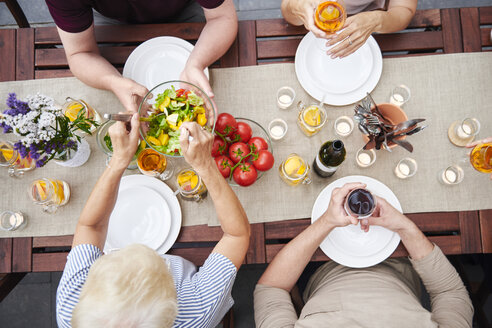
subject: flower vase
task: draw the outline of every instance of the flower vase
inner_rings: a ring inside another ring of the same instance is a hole
[[[90,156],[91,151],[89,145],[86,140],[82,139],[79,143],[78,141],[76,149],[72,149],[68,148],[61,153],[57,154],[54,158],[55,163],[61,166],[68,167],[77,167],[81,166],[86,163]]]

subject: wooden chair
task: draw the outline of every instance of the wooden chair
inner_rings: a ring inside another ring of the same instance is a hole
[[[17,79],[31,79],[50,78],[72,76],[67,61],[56,27],[43,27],[22,30],[18,31],[17,44],[18,71]],[[158,24],[136,25],[107,25],[95,27],[96,39],[103,57],[121,71],[128,56],[139,44],[151,38],[165,35],[178,37],[194,43],[198,38],[205,23],[187,23],[185,24]],[[238,66],[237,51],[237,43],[234,43],[226,54],[216,63],[211,67],[231,67]]]
[[[20,28],[26,28],[30,27],[30,26],[26,17],[22,9],[18,3],[17,0],[0,0],[0,2],[4,2],[12,14],[17,24]]]
[[[460,15],[463,34],[464,52],[470,52],[491,51],[492,49],[491,29],[492,21],[492,7],[483,7],[479,8],[460,8]]]
[[[385,57],[396,56],[407,56],[413,52],[417,55],[425,54],[462,52],[462,44],[460,22],[458,9],[435,9],[418,11],[406,31],[395,33],[374,35]],[[293,62],[298,45],[303,37],[307,32],[303,26],[292,26],[282,19],[270,19],[272,20],[240,21],[239,42],[239,54],[240,66],[253,65],[276,62]]]

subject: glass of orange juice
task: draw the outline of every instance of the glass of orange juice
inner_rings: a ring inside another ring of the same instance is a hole
[[[308,163],[301,157],[297,153],[293,153],[288,156],[286,160],[281,163],[279,167],[279,174],[282,180],[290,186],[295,186],[301,184],[309,184],[312,182],[308,175],[310,168]]]
[[[0,141],[0,166],[4,166],[8,167],[9,176],[14,177],[22,177],[26,171],[31,170],[35,168],[35,161],[28,156],[24,158],[21,158],[20,154],[16,151],[11,143],[7,141]]]
[[[314,104],[307,106],[301,101],[299,101],[298,106],[298,118],[297,122],[303,133],[307,136],[311,136],[319,132],[326,122],[327,116],[326,112],[322,104],[316,105]]]
[[[346,17],[346,13],[345,6],[343,0],[338,0],[336,1],[326,1],[319,4],[315,11],[314,18],[315,25],[321,30],[327,33],[334,33],[341,29],[345,23]]]
[[[475,146],[472,150],[470,154],[470,162],[475,169],[480,172],[487,173],[492,173],[492,143],[482,143]]]
[[[69,97],[67,97],[65,102],[62,107],[63,114],[69,118],[69,120],[73,122],[78,116],[81,111],[84,117],[93,120],[100,125],[102,121],[100,114],[86,102],[84,100],[76,99]],[[92,126],[90,130],[93,133],[97,128],[96,126]]]
[[[60,180],[41,178],[43,179],[36,180],[32,182],[28,189],[29,196],[30,196],[34,203],[42,206],[44,212],[50,213],[54,213],[59,207],[65,205],[69,201],[70,195],[70,188],[67,182]]]
[[[177,173],[177,179],[178,189],[177,191],[182,197],[184,200],[195,201],[199,202],[204,199],[207,195],[207,189],[205,185],[199,175],[191,168],[186,168]]]
[[[165,156],[150,148],[146,148],[139,153],[137,160],[137,164],[140,171],[143,175],[151,176],[156,177],[164,181],[169,179],[172,175],[174,171],[171,162],[167,160]]]

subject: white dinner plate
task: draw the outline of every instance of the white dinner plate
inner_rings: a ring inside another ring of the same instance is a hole
[[[190,54],[194,47],[191,43],[179,38],[167,36],[162,36],[151,39],[144,42],[134,49],[125,63],[122,76],[132,79],[140,84],[145,86],[148,90],[163,82],[180,79],[180,75],[184,68]],[[207,77],[209,77],[208,68],[203,71]]]
[[[295,68],[297,77],[304,90],[314,98],[327,104],[337,106],[341,106],[354,103],[365,97],[367,92],[371,92],[376,86],[382,74],[382,53],[375,39],[371,35],[367,40],[365,44],[352,54],[342,59],[331,59],[320,47],[320,40],[316,38],[312,32],[308,32],[300,43],[297,49],[295,59]]]
[[[105,250],[122,248],[128,245],[135,243],[143,244],[155,250],[156,250],[163,244],[167,237],[171,226],[171,216],[169,208],[163,197],[157,192],[150,188],[136,185],[128,185],[125,183],[121,183],[118,193],[118,197],[110,218],[106,243]]]
[[[383,261],[392,254],[400,242],[400,238],[398,234],[385,228],[372,225],[367,233],[360,229],[360,225],[350,225],[348,226],[335,228],[324,240],[320,246],[323,252],[334,261],[345,266],[357,268],[369,267],[377,264]],[[330,201],[332,192],[334,188],[341,187],[346,183],[359,182],[366,184],[366,188],[376,195],[384,199],[402,213],[401,206],[396,196],[386,185],[375,179],[364,176],[347,176],[334,181],[323,189],[318,196],[314,204],[312,211],[311,222],[315,222],[326,210]]]

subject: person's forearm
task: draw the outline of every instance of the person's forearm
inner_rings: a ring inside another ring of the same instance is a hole
[[[112,91],[112,80],[121,76],[117,69],[98,53],[96,52],[80,52],[68,56],[67,59],[72,73],[80,80],[91,87]]]
[[[385,11],[376,11],[370,12],[375,16],[378,23],[374,32],[383,33],[391,33],[395,32],[400,31],[406,28],[412,19],[416,11],[410,8],[397,6],[399,7],[393,7]]]
[[[239,200],[227,182],[220,173],[216,167],[212,159],[206,167],[197,173],[203,180],[207,188],[208,192],[214,203],[218,219],[225,234],[236,237],[244,237],[249,239],[250,228],[247,216]]]
[[[188,60],[186,65],[190,65],[204,69],[213,63],[223,55],[229,48],[233,42],[237,34],[237,18],[234,10],[234,16],[223,16],[208,20]]]
[[[301,18],[303,13],[302,10],[302,6],[299,5],[299,0],[283,0],[281,4],[281,10],[283,18],[289,23],[296,26],[299,26],[304,24],[303,20]]]
[[[413,222],[408,219],[408,223],[406,228],[398,232],[401,238],[401,240],[408,252],[411,258],[415,260],[418,260],[423,258],[432,252],[434,246]]]
[[[323,220],[319,219],[307,228],[294,239],[290,242],[277,254],[260,279],[258,284],[279,288],[289,291],[293,288],[306,266],[311,259],[316,250],[327,235],[332,231],[334,227]]]

